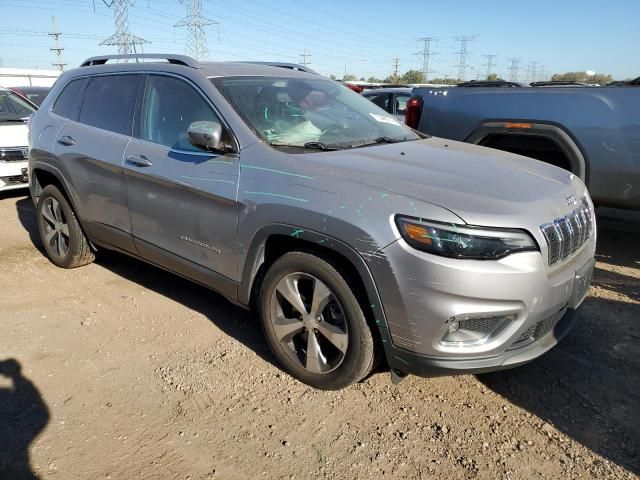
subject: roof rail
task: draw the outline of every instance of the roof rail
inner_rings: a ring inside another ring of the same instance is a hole
[[[278,62],[260,61],[241,61],[232,63],[239,63],[260,65],[278,67],[283,68],[300,71],[313,74],[318,74],[315,71],[303,65],[298,64],[294,63]]]
[[[200,64],[196,60],[191,57],[183,55],[165,54],[132,54],[128,55],[108,55],[96,56],[89,58],[82,63],[80,67],[99,65],[104,65],[110,60],[135,60],[137,64],[140,59],[158,59],[165,60],[169,63],[179,65],[187,66],[193,68],[199,68]]]
[[[457,84],[458,87],[489,87],[516,88],[524,86],[516,82],[501,80],[471,80]]]

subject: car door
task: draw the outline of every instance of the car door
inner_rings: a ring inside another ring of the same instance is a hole
[[[230,133],[210,103],[194,85],[185,79],[169,75],[149,74],[142,96],[136,137],[127,146],[124,165],[134,242],[141,255],[154,262],[207,284],[212,285],[208,273],[214,272],[228,279],[237,280],[237,232],[238,214],[236,201],[239,172],[239,159],[237,153],[225,154],[200,150],[188,142],[187,131],[190,124],[196,121],[217,121],[223,124],[223,138],[232,143]],[[218,290],[223,289],[218,285],[213,285]]]
[[[133,249],[130,220],[127,205],[127,195],[122,166],[125,148],[131,137],[132,118],[141,78],[139,74],[114,74],[98,76],[71,82],[63,91],[52,108],[52,113],[56,114],[56,105],[63,100],[72,102],[73,98],[64,99],[67,88],[70,96],[76,92],[79,96],[84,87],[84,93],[77,117],[68,118],[56,136],[53,150],[74,197],[78,212],[90,236],[127,250]],[[87,82],[86,87],[78,82]]]

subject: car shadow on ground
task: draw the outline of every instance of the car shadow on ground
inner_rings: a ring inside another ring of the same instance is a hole
[[[638,234],[626,227],[620,230],[606,220],[599,223],[597,257],[598,261],[608,264],[594,272],[593,285],[616,293],[613,299],[591,296],[585,300],[575,327],[559,345],[532,363],[516,369],[477,376],[481,382],[510,401],[552,424],[560,431],[597,453],[636,474],[640,473],[640,375],[640,306],[639,302],[640,279],[608,270],[612,266],[621,266],[639,269]],[[581,460],[567,458],[567,462]]]
[[[0,478],[7,480],[13,479],[20,480],[37,479],[31,468],[29,458],[29,446],[42,431],[48,423],[50,417],[49,412],[38,390],[33,383],[22,375],[20,363],[13,358],[0,360]]]
[[[125,255],[101,249],[96,258],[97,264],[129,281],[134,282],[144,288],[155,292],[203,315],[229,336],[239,341],[259,355],[261,358],[279,368],[264,339],[257,315],[233,304],[220,295],[211,290],[144,262]],[[28,197],[17,202],[16,206],[19,219],[22,225],[27,231],[34,246],[44,253],[36,222],[35,208]]]

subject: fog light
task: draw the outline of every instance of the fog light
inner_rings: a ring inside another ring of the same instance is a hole
[[[516,319],[516,314],[509,315],[489,316],[470,318],[468,314],[464,320],[459,320],[455,319],[449,324],[445,333],[439,343],[443,346],[450,347],[469,347],[481,345],[486,343],[495,337],[506,328],[509,323]]]

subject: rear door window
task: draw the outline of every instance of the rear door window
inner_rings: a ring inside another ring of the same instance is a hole
[[[120,134],[131,135],[131,123],[139,85],[140,75],[109,75],[92,78],[86,89],[80,113],[79,121],[85,124]]]
[[[78,111],[81,101],[81,97],[84,86],[86,83],[86,79],[78,79],[72,81],[65,86],[57,98],[52,108],[53,113],[68,119],[75,120],[77,119]]]
[[[386,93],[380,93],[376,94],[371,94],[364,96],[369,100],[381,108],[390,113],[392,113],[390,102],[390,94]]]

